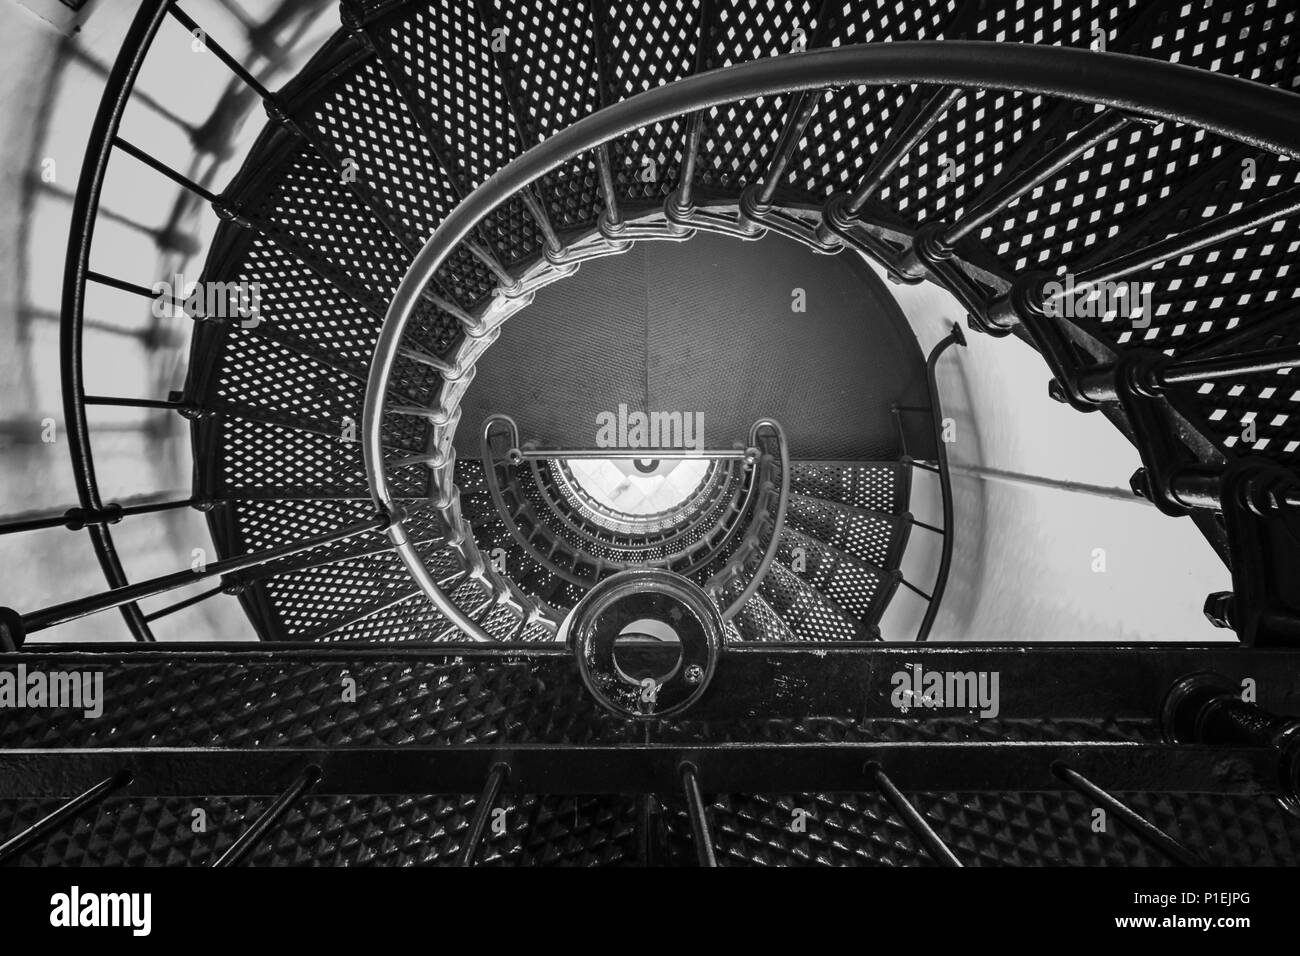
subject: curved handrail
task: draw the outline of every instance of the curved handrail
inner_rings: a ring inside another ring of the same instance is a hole
[[[928,638],[945,592],[953,552],[955,528],[951,482],[946,445],[943,436],[943,424],[937,377],[937,364],[942,355],[953,345],[965,347],[965,337],[959,324],[954,323],[950,332],[931,351],[926,361],[927,388],[931,409],[929,417],[932,422],[941,490],[943,533],[939,565],[936,578],[916,640],[924,643]]]
[[[1118,108],[1139,116],[1184,123],[1300,160],[1300,124],[1296,124],[1296,95],[1236,78],[1142,57],[1058,47],[976,41],[911,41],[871,45],[853,45],[762,59],[703,73],[643,93],[589,115],[517,157],[458,205],[419,251],[393,297],[377,342],[366,387],[362,445],[372,497],[380,507],[391,507],[393,498],[384,469],[381,431],[385,394],[405,329],[428,282],[483,217],[563,163],[635,129],[720,104],[779,93],[848,85],[943,85],[1028,92]],[[491,640],[441,593],[406,540],[399,521],[389,532],[403,559],[436,605],[476,640]]]
[[[771,534],[768,543],[746,587],[722,612],[723,620],[731,620],[752,597],[757,591],[776,558],[785,524],[790,495],[791,471],[788,444],[783,430],[777,422],[771,419],[762,419],[751,428],[751,445],[757,446],[759,430],[770,429],[776,435],[779,460],[781,464],[781,480]]]
[[[59,346],[64,424],[77,494],[82,508],[97,511],[103,507],[95,471],[85,407],[84,376],[82,350],[87,272],[102,188],[114,141],[135,83],[153,41],[171,5],[171,0],[143,0],[129,27],[111,71],[93,121],[73,203],[64,275]],[[96,524],[87,528],[97,557],[110,588],[126,587],[127,579],[107,525]],[[153,642],[153,635],[139,607],[134,602],[121,605],[121,613],[137,641]]]

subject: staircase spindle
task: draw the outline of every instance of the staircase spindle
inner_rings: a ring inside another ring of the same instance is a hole
[[[102,781],[69,801],[0,845],[0,865],[8,864],[36,842],[56,830],[65,822],[98,803],[115,791],[129,784],[133,774],[124,770]]]
[[[461,866],[474,866],[486,831],[489,817],[499,797],[502,788],[509,776],[511,766],[503,761],[493,765],[483,786],[463,842],[457,857],[457,863]]]
[[[132,283],[96,272],[87,270],[84,276],[87,281],[128,292],[152,300],[165,299],[173,306],[184,311],[184,300],[172,295],[158,293],[147,287]]]
[[[598,171],[605,208],[600,220],[601,227],[608,233],[615,234],[621,231],[625,225],[619,210],[608,145],[602,144],[596,148]]]
[[[1119,819],[1140,838],[1174,863],[1181,866],[1202,867],[1208,864],[1192,851],[1160,829],[1116,797],[1064,764],[1058,762],[1051,767],[1053,774],[1069,786]]]
[[[172,573],[134,584],[129,584],[94,595],[59,604],[21,617],[24,629],[28,634],[95,613],[170,591],[196,581],[258,566],[322,546],[335,543],[361,534],[387,528],[393,520],[386,514],[346,526],[333,532],[297,542],[208,563],[197,568]]]
[[[113,140],[114,145],[146,165],[165,176],[188,191],[200,197],[210,204],[219,202],[219,197],[205,187],[180,173],[120,136],[115,136]]]
[[[977,200],[941,234],[942,241],[948,246],[953,246],[963,237],[978,229],[997,213],[1010,206],[1027,193],[1044,183],[1091,149],[1111,139],[1133,122],[1133,118],[1113,109],[1104,111],[1073,136],[1003,185]]]
[[[1199,225],[1095,265],[1076,276],[1070,294],[1079,296],[1106,282],[1122,279],[1148,268],[1222,242],[1300,211],[1300,186],[1293,186],[1268,199],[1247,205],[1241,209],[1209,220]],[[1064,291],[1048,298],[1047,302],[1061,303],[1068,293]]]
[[[171,615],[222,593],[226,590],[226,585],[223,583],[171,604],[145,615],[145,620],[150,623],[154,621]]]
[[[708,819],[706,805],[701,791],[698,767],[689,761],[684,761],[679,765],[678,772],[685,796],[698,863],[702,867],[718,867],[713,843],[712,830]]]
[[[850,217],[856,217],[866,204],[898,165],[920,142],[930,130],[954,103],[964,95],[964,89],[943,87],[936,91],[902,127],[894,131],[883,149],[872,161],[858,188],[850,197],[843,211]]]
[[[870,763],[867,768],[868,775],[881,794],[918,839],[935,862],[945,867],[962,867],[963,865],[926,819],[895,785],[878,763]]]
[[[307,768],[232,844],[211,866],[219,868],[233,867],[241,864],[253,850],[257,844],[287,813],[296,801],[322,780],[322,773],[319,767],[313,765]]]
[[[754,205],[760,212],[770,205],[777,189],[784,177],[800,141],[825,91],[821,90],[806,90],[800,92],[794,99],[789,110],[786,121],[761,186],[754,198]]]
[[[249,71],[218,43],[175,3],[172,3],[169,8],[170,13],[190,34],[201,33],[205,47],[213,52],[241,82],[251,90],[265,103],[274,103],[274,97]]]

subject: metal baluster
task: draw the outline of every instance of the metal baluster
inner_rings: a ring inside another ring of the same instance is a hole
[[[1300,185],[1285,190],[1266,200],[1250,204],[1235,212],[1220,216],[1156,242],[1098,264],[1076,276],[1073,293],[1082,294],[1102,283],[1123,278],[1164,261],[1180,257],[1226,240],[1300,211]],[[1053,297],[1055,301],[1063,300],[1065,292]]]
[[[1206,862],[1178,841],[1171,837],[1124,803],[1063,763],[1058,762],[1052,766],[1053,774],[1072,788],[1119,819],[1140,838],[1175,864],[1183,866],[1207,866]]]
[[[1041,274],[1027,274],[1017,281],[1009,292],[989,306],[987,320],[992,328],[1005,330],[1037,317],[1063,314],[1065,300],[1084,296],[1105,283],[1123,279],[1150,267],[1212,246],[1300,211],[1300,185],[1280,192],[1268,199],[1248,205],[1237,211],[1223,215],[1095,265],[1074,276],[1072,282],[1058,283],[1061,290],[1048,294]]]
[[[1176,386],[1194,385],[1226,378],[1230,379],[1300,367],[1300,345],[1291,347],[1184,360],[1168,360],[1152,367],[1142,384],[1145,389],[1159,393]],[[1112,402],[1118,399],[1118,368],[1113,364],[1087,370],[1078,377],[1078,390],[1092,402]]]
[[[184,402],[172,400],[167,400],[106,396],[88,395],[83,398],[87,406],[125,407],[143,409],[181,410],[186,407]]]
[[[911,583],[905,578],[900,577],[898,582],[928,602],[934,602],[934,597],[927,593]]]
[[[948,246],[953,246],[963,237],[978,229],[1000,211],[1010,206],[1023,196],[1058,173],[1089,150],[1116,136],[1132,122],[1134,118],[1109,108],[1097,116],[1081,130],[1000,187],[977,199],[942,234],[942,241]]]
[[[163,163],[133,144],[119,136],[115,136],[112,143],[117,147],[187,190],[202,198],[211,204],[218,203],[220,197],[206,188]]]
[[[683,152],[683,161],[677,188],[671,192],[665,202],[665,213],[669,221],[683,227],[694,209],[693,192],[703,131],[705,110],[698,110],[690,115],[686,140]],[[704,71],[708,63],[707,40],[707,28],[712,10],[712,0],[702,0],[699,4],[698,27],[696,41],[696,54],[693,73],[698,74]]]
[[[900,817],[908,828],[915,834],[935,862],[943,866],[952,867],[963,867],[962,863],[934,830],[926,819],[902,793],[885,773],[879,764],[873,762],[867,766],[867,773],[881,794]]]
[[[224,583],[145,615],[145,620],[151,623],[156,620],[170,615],[197,604],[226,590],[226,586]]]
[[[230,867],[238,865],[247,857],[265,834],[282,819],[296,801],[321,780],[322,773],[319,767],[313,765],[307,768],[254,822],[211,866],[216,867]]]
[[[257,566],[368,532],[384,529],[393,521],[387,514],[352,524],[331,533],[298,542],[209,563],[200,570],[184,570],[60,604],[22,616],[22,623],[27,634],[101,611],[134,602],[182,587],[195,581]]]
[[[527,113],[520,102],[511,80],[509,71],[492,44],[488,44],[496,73],[500,80],[507,107],[511,115],[512,125],[520,152],[526,151],[536,143],[530,142],[524,119]],[[563,254],[563,247],[543,199],[533,194],[529,185],[519,195],[547,239],[548,245],[553,242],[552,258]],[[474,0],[474,10],[480,23],[490,34],[497,21],[493,15],[488,0]]]
[[[717,867],[717,863],[710,824],[708,820],[706,807],[699,783],[699,770],[691,761],[683,761],[678,768],[679,777],[684,791],[698,862],[701,867]]]
[[[55,830],[66,821],[98,803],[113,792],[129,784],[132,778],[131,772],[123,770],[70,800],[48,815],[0,845],[0,865],[10,862],[39,840]]]
[[[155,301],[162,299],[167,301],[174,307],[184,311],[184,300],[171,295],[154,291],[150,288],[105,275],[88,269],[83,276],[88,281],[125,291]]]
[[[825,244],[836,243],[855,226],[863,208],[888,177],[954,103],[965,94],[961,88],[941,87],[924,102],[915,113],[894,129],[883,147],[874,157],[857,189],[850,195],[838,194],[830,198],[824,208],[822,220],[816,231],[817,238]],[[878,250],[887,262],[896,256],[882,247]]]
[[[202,32],[204,46],[218,57],[227,67],[235,75],[265,103],[274,103],[274,97],[260,82],[219,44],[200,28],[196,22],[177,5],[173,3],[170,7],[169,13],[191,34]]]
[[[912,118],[892,134],[882,151],[875,157],[858,188],[848,199],[844,212],[850,217],[856,217],[870,199],[904,158],[910,153],[953,104],[964,95],[964,89],[944,87],[938,90],[926,101]]]
[[[493,765],[486,780],[475,807],[475,811],[457,857],[457,863],[461,866],[474,866],[486,830],[489,816],[494,808],[503,786],[509,777],[510,767],[508,763],[500,762]]]
[[[753,223],[756,228],[761,227],[760,218],[769,210],[776,191],[783,179],[800,141],[823,95],[824,90],[805,90],[797,94],[792,103],[772,158],[761,184],[752,184],[741,193],[740,208],[745,221]]]
[[[614,238],[625,229],[626,225],[621,216],[618,205],[609,153],[608,144],[601,144],[596,149],[598,173],[606,208],[599,218],[599,228],[607,237]]]

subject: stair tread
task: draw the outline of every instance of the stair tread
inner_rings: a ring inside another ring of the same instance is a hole
[[[898,567],[906,547],[913,521],[911,513],[893,514],[859,508],[809,496],[792,494],[787,506],[786,521],[787,525],[876,567],[889,570]]]
[[[843,612],[868,627],[878,622],[902,575],[896,570],[885,570],[863,561],[822,541],[787,527],[783,532],[778,558],[788,568]],[[794,558],[796,548],[803,548],[803,569],[799,570]]]
[[[765,642],[789,642],[796,639],[781,617],[759,593],[755,593],[741,608],[734,619],[739,622],[738,627],[745,640]]]
[[[905,511],[910,499],[910,465],[902,461],[800,461],[791,462],[791,492],[855,507],[895,514]]]
[[[759,591],[777,613],[791,633],[801,640],[872,640],[870,628],[843,610],[832,600],[804,580],[780,560],[775,560],[760,586]]]

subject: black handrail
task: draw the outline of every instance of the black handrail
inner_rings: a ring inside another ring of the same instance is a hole
[[[95,470],[84,401],[83,340],[86,283],[95,224],[104,178],[125,109],[149,48],[173,0],[143,0],[124,39],[93,120],[72,211],[64,277],[60,347],[61,380],[64,423],[75,485],[81,508],[98,513],[103,507]],[[108,526],[96,523],[87,527],[93,547],[110,588],[120,588],[128,583]],[[152,641],[154,637],[137,604],[130,602],[121,605],[122,615],[135,640]]]
[[[954,539],[954,509],[950,475],[936,371],[938,360],[947,349],[954,345],[965,346],[965,338],[960,326],[954,323],[951,332],[934,347],[927,358],[926,367],[927,388],[930,396],[932,425],[934,429],[935,451],[941,490],[943,521],[940,562],[925,614],[917,634],[917,642],[927,641],[942,600],[950,570]]]
[[[916,639],[919,643],[927,640],[945,590],[952,557],[955,520],[950,471],[943,434],[942,406],[937,384],[937,363],[942,354],[954,344],[965,347],[965,338],[960,326],[954,323],[950,332],[933,347],[926,361],[928,406],[894,404],[893,409],[906,464],[911,468],[930,472],[939,477],[943,524],[940,528],[912,518],[911,523],[939,535],[942,539],[940,560],[931,594],[923,591],[905,578],[900,578],[899,583],[928,602]],[[915,413],[924,416],[932,425],[936,459],[933,465],[909,457],[906,441],[906,431],[902,424],[902,413]]]

